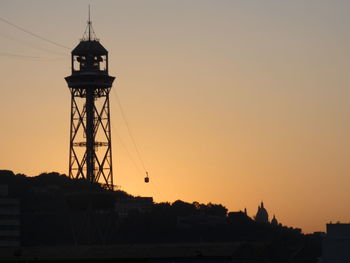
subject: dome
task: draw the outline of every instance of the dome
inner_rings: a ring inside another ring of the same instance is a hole
[[[261,204],[262,205],[258,207],[258,209],[257,213],[255,217],[255,221],[264,223],[268,223],[269,221],[269,216],[267,211],[264,207],[263,201]]]
[[[273,226],[277,226],[278,224],[278,222],[274,214],[272,221],[271,219],[271,223]]]

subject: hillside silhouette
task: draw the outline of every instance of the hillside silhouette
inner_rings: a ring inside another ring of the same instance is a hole
[[[245,242],[239,253],[246,254],[251,242],[268,242],[268,247],[264,253],[281,254],[290,254],[289,248],[299,246],[308,242],[311,238],[301,233],[300,229],[296,229],[274,224],[257,222],[251,218],[244,211],[230,212],[221,204],[202,204],[198,202],[189,203],[179,200],[172,203],[166,202],[156,203],[150,198],[136,197],[119,190],[113,191],[104,189],[100,184],[92,184],[86,181],[71,179],[64,175],[57,173],[43,173],[32,178],[22,174],[15,174],[11,171],[5,170],[0,170],[0,185],[8,185],[8,196],[19,199],[21,203],[21,242],[23,246],[101,244],[138,243],[222,242]],[[309,253],[316,255],[318,251],[317,241]]]

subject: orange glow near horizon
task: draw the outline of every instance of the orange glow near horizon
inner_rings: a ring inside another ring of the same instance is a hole
[[[247,209],[250,216],[254,216],[262,200],[269,213],[285,225],[302,228],[303,232],[324,231],[326,222],[350,221],[349,202],[350,110],[348,103],[350,94],[349,59],[350,34],[347,27],[350,21],[347,13],[350,3],[336,1],[338,5],[323,1],[296,2],[260,1],[171,1],[151,0],[146,2],[134,1],[92,1],[92,21],[97,35],[110,54],[110,74],[117,77],[113,86],[121,101],[150,177],[150,184],[144,184],[145,173],[125,126],[113,90],[111,94],[111,105],[114,181],[123,190],[134,195],[153,196],[156,202],[177,200],[220,203],[232,211]],[[0,69],[2,77],[0,90],[1,122],[0,134],[2,150],[0,168],[32,176],[52,171],[68,174],[70,94],[63,77],[70,75],[70,51],[39,40],[0,21],[1,57]],[[87,6],[90,2],[84,0],[48,2],[41,0],[29,3],[16,0],[3,2],[1,16],[38,34],[73,48],[82,36],[86,20]],[[8,54],[24,55],[28,57],[12,56]]]

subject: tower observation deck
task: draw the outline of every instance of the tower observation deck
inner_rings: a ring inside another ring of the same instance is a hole
[[[104,185],[105,188],[113,190],[112,148],[111,139],[110,107],[109,94],[115,77],[110,76],[108,72],[108,52],[101,44],[94,34],[89,14],[89,18],[83,38],[71,53],[71,75],[65,78],[71,94],[70,146],[69,163],[69,177],[77,179],[82,178],[92,182],[98,182]]]

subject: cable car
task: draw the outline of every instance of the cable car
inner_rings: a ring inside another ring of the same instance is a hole
[[[146,177],[144,178],[144,182],[147,183],[149,183],[149,179],[148,172],[146,172]]]

